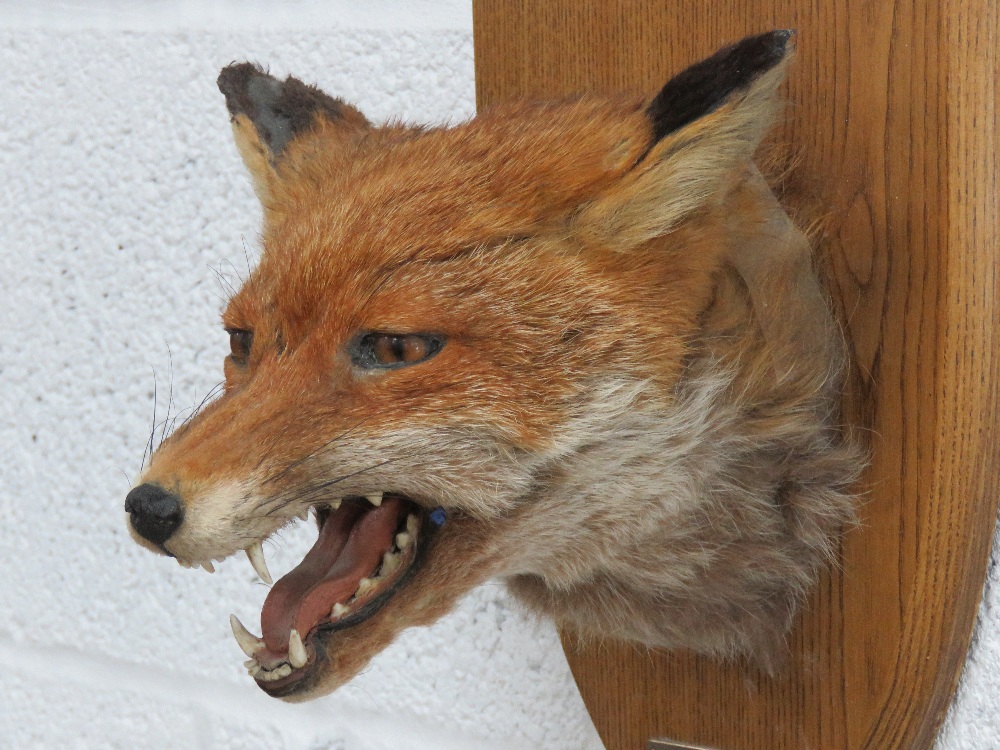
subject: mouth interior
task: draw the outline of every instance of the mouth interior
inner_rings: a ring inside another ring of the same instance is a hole
[[[274,584],[263,605],[261,621],[265,652],[256,656],[261,663],[284,658],[289,649],[290,632],[294,628],[304,640],[317,625],[337,620],[356,610],[389,588],[413,559],[416,546],[417,507],[404,497],[386,495],[378,508],[362,499],[345,499],[338,509],[319,508],[317,514],[320,526],[318,538],[301,563]]]

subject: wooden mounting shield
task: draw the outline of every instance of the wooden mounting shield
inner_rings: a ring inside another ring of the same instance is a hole
[[[826,0],[755,0],[473,0],[478,105],[510,98],[552,98],[584,90],[654,92],[673,74],[731,41],[772,28],[797,28],[797,54],[786,90],[790,105],[778,138],[790,143],[801,159],[798,171],[829,215],[820,259],[849,338],[853,367],[846,408],[858,428],[870,431],[874,462],[866,476],[861,528],[845,538],[840,569],[824,577],[791,635],[792,663],[786,674],[770,680],[742,666],[725,666],[689,654],[647,653],[616,642],[582,649],[566,642],[567,656],[596,726],[609,750],[642,750],[652,736],[728,750],[881,750],[931,747],[963,666],[981,592],[1000,495],[1000,435],[998,431],[998,286],[1000,166],[997,153],[998,5],[987,0]]]

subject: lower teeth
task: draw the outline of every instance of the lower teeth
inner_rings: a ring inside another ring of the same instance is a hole
[[[363,578],[351,600],[361,597],[378,587],[380,580],[389,577],[400,567],[403,559],[403,552],[410,546],[417,535],[419,521],[415,515],[409,514],[406,521],[405,530],[397,533],[394,538],[395,545],[386,552],[374,578]],[[241,647],[251,658],[245,661],[244,665],[251,677],[262,682],[278,681],[291,674],[295,668],[288,662],[283,662],[271,669],[264,668],[252,654],[263,646],[263,640],[247,632],[242,638],[245,628],[240,624],[238,628],[233,624],[233,630]],[[335,603],[330,612],[330,620],[339,620],[350,612],[351,608],[343,603]],[[298,668],[305,665],[306,655],[300,638],[296,658],[292,660],[303,662]],[[290,636],[290,655],[292,649]]]
[[[248,665],[248,673],[253,677],[258,680],[266,682],[279,680],[289,675],[293,671],[291,665],[287,663],[283,663],[272,670],[266,670],[257,663]]]

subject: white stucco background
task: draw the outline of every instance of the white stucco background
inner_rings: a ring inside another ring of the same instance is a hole
[[[162,412],[171,379],[176,408],[192,407],[218,381],[227,342],[217,322],[227,283],[237,283],[255,253],[259,210],[235,150],[215,78],[220,67],[238,58],[260,61],[278,75],[293,73],[357,104],[372,118],[440,122],[474,114],[471,13],[467,0],[301,1],[268,8],[264,2],[0,2],[0,576],[0,748],[280,748],[318,750],[520,750],[595,750],[601,746],[576,691],[552,627],[524,615],[498,585],[485,586],[434,627],[408,632],[348,686],[326,699],[294,707],[264,697],[246,676],[226,619],[230,611],[254,625],[265,593],[244,559],[227,560],[213,577],[141,551],[124,532],[122,506],[150,428],[155,374]],[[1000,652],[998,588],[989,590],[963,686],[939,746],[948,750],[1000,748]],[[304,526],[265,548],[273,574],[281,575],[300,559],[311,540]]]

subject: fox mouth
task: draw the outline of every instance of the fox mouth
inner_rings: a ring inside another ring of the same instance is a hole
[[[405,496],[393,494],[349,498],[315,506],[319,537],[300,563],[271,586],[261,611],[261,638],[250,633],[234,615],[230,619],[237,642],[248,658],[243,664],[262,690],[275,697],[287,696],[306,687],[318,664],[324,660],[325,644],[335,632],[361,624],[383,607],[415,571],[426,541],[423,527],[429,527],[422,508]],[[261,556],[248,550],[251,563],[266,582],[270,578]]]

